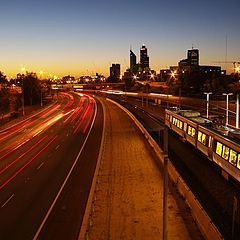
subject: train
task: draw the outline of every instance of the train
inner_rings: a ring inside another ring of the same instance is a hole
[[[205,155],[208,159],[216,164],[220,169],[222,174],[227,180],[232,179],[240,183],[240,132],[236,129],[230,128],[223,125],[218,125],[208,118],[201,116],[199,112],[191,110],[177,110],[165,109],[165,125],[170,129],[178,134],[183,140],[188,142]]]

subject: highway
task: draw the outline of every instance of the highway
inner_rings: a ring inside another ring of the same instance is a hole
[[[11,127],[0,132],[0,239],[60,239],[56,236],[64,237],[61,239],[72,239],[78,235],[94,171],[102,134],[103,115],[101,105],[94,100],[91,96],[73,93],[61,93],[58,97],[58,101],[27,119]],[[60,220],[64,213],[63,221]]]

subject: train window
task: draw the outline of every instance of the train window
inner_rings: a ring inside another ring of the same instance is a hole
[[[178,124],[177,127],[181,129],[182,129],[183,126],[182,121],[178,120]]]
[[[201,142],[202,136],[202,132],[199,131],[198,134],[198,141]]]
[[[188,126],[188,133],[187,131],[188,135],[189,135],[193,137],[195,137],[195,128],[194,128],[190,126]]]
[[[200,131],[198,131],[198,141],[202,143],[204,145],[208,144],[207,143],[207,138],[206,134],[205,134]]]
[[[228,160],[229,154],[229,148],[227,146],[223,146],[222,157],[226,160]]]
[[[207,138],[205,134],[202,134],[202,142],[205,146],[207,142]]]
[[[237,152],[233,151],[235,150],[230,150],[230,154],[229,161],[232,165],[236,166],[237,160]]]
[[[176,118],[173,117],[173,122],[172,120],[173,125],[176,125]]]
[[[192,128],[192,135],[194,138],[195,134],[195,128]]]
[[[181,121],[178,119],[174,117],[173,118],[172,124],[176,126],[181,129],[183,128],[183,124],[182,121]]]
[[[222,154],[222,144],[219,142],[217,142],[216,148],[216,152],[220,157]]]
[[[184,123],[184,130],[186,133],[187,129],[187,123]]]
[[[168,114],[166,114],[166,120],[169,121],[170,119],[170,115]]]
[[[237,168],[240,169],[240,154],[238,154],[238,157]]]

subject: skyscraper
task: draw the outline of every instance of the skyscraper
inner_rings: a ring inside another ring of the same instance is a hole
[[[136,56],[132,50],[130,48],[130,68],[131,72],[135,72],[136,70],[137,63],[136,60]]]
[[[120,79],[120,64],[112,64],[112,66],[110,68],[110,77],[112,81],[119,81]]]
[[[199,50],[197,49],[190,49],[192,50],[188,50],[187,59],[188,60],[188,64],[191,66],[198,66],[199,64]]]
[[[147,47],[146,49],[145,45],[142,45],[141,49],[140,50],[140,61],[141,67],[143,71],[148,70],[149,70],[149,56],[147,54]]]

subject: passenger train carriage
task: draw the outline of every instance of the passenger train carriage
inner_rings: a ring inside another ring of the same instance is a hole
[[[224,128],[220,126],[213,126],[212,122],[208,119],[200,116],[199,112],[188,110],[175,110],[173,111],[166,109],[165,113],[165,124],[172,130],[178,134],[181,138],[185,140],[191,144],[200,151],[212,161],[216,163],[221,169],[223,175],[228,179],[229,175],[240,183],[240,140],[238,137],[240,134],[236,130],[228,128]]]

